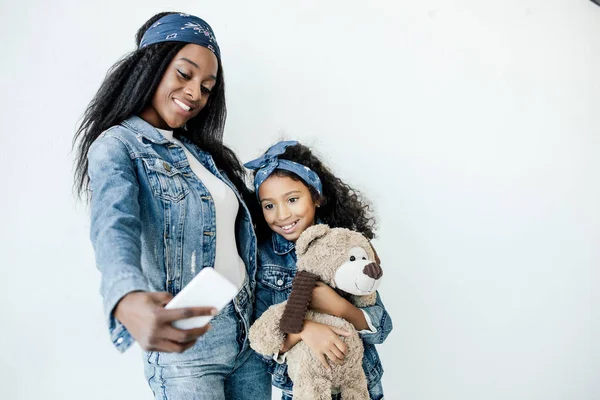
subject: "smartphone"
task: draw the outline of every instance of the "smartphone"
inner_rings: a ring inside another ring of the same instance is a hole
[[[240,290],[222,275],[210,267],[205,267],[164,307],[167,309],[172,309],[190,307],[214,307],[219,311],[229,303]],[[175,321],[171,324],[178,329],[190,329],[200,327],[206,325],[214,316],[199,316]]]

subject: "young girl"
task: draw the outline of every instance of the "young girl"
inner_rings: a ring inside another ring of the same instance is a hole
[[[136,36],[137,48],[112,68],[88,108],[78,131],[77,187],[81,193],[91,189],[91,237],[98,267],[102,274],[101,292],[110,334],[116,348],[124,352],[136,340],[144,350],[145,375],[156,399],[270,399],[271,387],[266,367],[249,347],[247,333],[253,312],[252,297],[256,267],[256,240],[249,212],[242,195],[251,192],[245,187],[243,168],[234,154],[222,142],[226,112],[223,73],[219,47],[211,27],[200,18],[182,13],[160,13],[146,22]],[[239,294],[207,326],[188,330],[173,328],[172,321],[216,312],[206,307],[165,310],[164,305],[194,278],[204,267],[214,267],[239,287]]]
[[[257,276],[255,320],[270,306],[288,299],[296,269],[295,242],[304,230],[316,223],[327,224],[331,227],[343,227],[363,233],[369,240],[374,237],[374,220],[366,203],[353,189],[332,174],[308,148],[294,141],[286,141],[275,144],[261,157],[245,164],[247,168],[254,170],[254,184],[264,219],[256,218],[259,243],[259,262]],[[363,366],[367,379],[371,399],[380,399],[384,396],[381,381],[383,369],[374,345],[382,343],[392,329],[392,322],[378,295],[375,306],[358,309],[326,285],[321,283],[314,290],[310,307],[314,310],[338,316],[352,323],[362,337],[364,346]],[[292,382],[288,376],[284,353],[301,340],[305,341],[322,364],[328,369],[328,359],[334,362],[342,362],[346,348],[339,335],[348,336],[348,332],[307,320],[301,334],[289,334],[280,353],[267,360],[272,377],[272,384],[283,391],[282,400],[291,399]]]

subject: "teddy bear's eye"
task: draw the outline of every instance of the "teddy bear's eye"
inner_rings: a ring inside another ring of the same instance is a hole
[[[366,260],[366,257],[362,257],[363,260]]]
[[[355,261],[356,260],[355,256],[351,256],[350,259],[350,261]]]

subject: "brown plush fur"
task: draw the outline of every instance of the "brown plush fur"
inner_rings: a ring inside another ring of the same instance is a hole
[[[287,352],[288,373],[294,383],[293,394],[295,400],[330,400],[332,388],[339,388],[343,400],[369,400],[367,382],[362,366],[363,348],[362,341],[353,325],[345,320],[334,316],[308,311],[304,318],[317,322],[346,330],[352,333],[350,337],[340,337],[347,345],[348,351],[343,364],[337,365],[330,361],[331,370],[326,370],[305,343],[301,341]],[[316,225],[309,228],[301,235],[296,244],[296,252],[298,257],[297,268],[298,272],[305,271],[318,275],[321,280],[335,288],[334,276],[338,268],[346,262],[349,249],[356,247],[364,248],[370,261],[375,261],[375,254],[368,240],[359,233],[342,228],[331,229],[326,225]],[[271,306],[254,324],[249,331],[250,346],[259,353],[271,356],[280,350],[285,340],[285,335],[280,328],[280,322],[285,310],[287,302]],[[363,296],[350,296],[356,306],[362,307],[373,305],[376,299],[376,293]]]

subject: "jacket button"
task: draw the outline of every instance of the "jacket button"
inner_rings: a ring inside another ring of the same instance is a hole
[[[282,281],[284,280],[278,279],[280,280],[276,280],[278,281],[276,282],[278,286],[282,286],[284,282]]]
[[[166,171],[169,172],[171,171],[171,167],[165,162],[163,162],[163,165]]]

